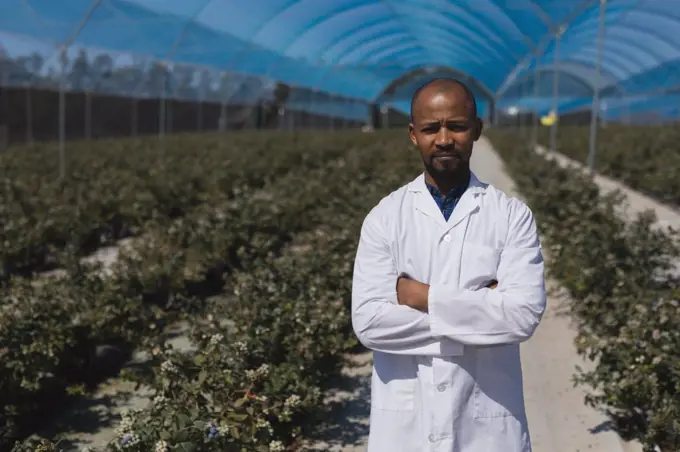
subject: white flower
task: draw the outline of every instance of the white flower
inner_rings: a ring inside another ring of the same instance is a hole
[[[265,363],[260,366],[257,370],[247,370],[246,373],[246,377],[251,381],[253,381],[260,377],[264,377],[268,375],[269,373],[269,365]]]
[[[265,363],[260,366],[260,368],[258,368],[257,373],[261,376],[267,376],[269,373],[269,365]]]
[[[285,450],[283,443],[280,441],[272,441],[269,445],[270,451],[273,452],[281,452]]]
[[[256,427],[260,429],[268,429],[270,426],[270,424],[268,420],[260,418],[258,418],[256,423]]]
[[[244,353],[247,351],[247,347],[245,343],[241,341],[239,341],[234,344],[236,348],[239,352]]]
[[[116,430],[118,437],[122,438],[130,432],[133,428],[134,424],[134,420],[131,415],[131,413],[124,413],[120,423]]]
[[[153,404],[158,408],[165,406],[168,401],[168,398],[162,395],[157,395],[153,400]]]
[[[299,405],[301,398],[297,395],[293,394],[286,399],[285,403],[284,403],[286,407],[295,407]]]
[[[218,333],[213,335],[210,340],[210,345],[216,345],[224,339],[224,337],[223,335]]]
[[[178,370],[176,366],[169,360],[165,360],[161,365],[161,371],[165,373],[176,373]]]
[[[155,446],[155,452],[167,452],[168,448],[168,444],[165,441],[161,440],[157,442]]]

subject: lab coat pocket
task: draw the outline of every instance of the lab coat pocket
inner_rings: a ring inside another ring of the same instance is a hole
[[[393,355],[375,351],[374,356],[374,369],[371,388],[372,405],[377,409],[392,411],[413,411],[415,403],[415,394],[417,378],[417,367],[414,356],[404,355]]]
[[[475,414],[476,419],[514,416],[521,416],[524,411],[523,388],[519,350],[517,344],[476,348],[476,355]]]
[[[464,242],[460,266],[460,288],[465,289],[476,290],[485,287],[492,280],[496,280],[501,251],[496,248],[480,244]]]

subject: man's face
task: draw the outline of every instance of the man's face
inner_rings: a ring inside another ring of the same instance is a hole
[[[409,134],[412,141],[420,150],[426,168],[430,174],[454,174],[463,169],[468,168],[474,142],[478,140],[481,133],[482,123],[475,115],[473,106],[469,100],[464,90],[459,88],[446,90],[424,90],[414,104],[413,121],[409,126]]]

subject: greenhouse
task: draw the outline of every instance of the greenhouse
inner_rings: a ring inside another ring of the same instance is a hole
[[[0,0],[0,308],[0,452],[115,451],[366,451],[372,361],[354,331],[351,316],[353,263],[366,214],[421,169],[425,158],[414,153],[408,135],[413,94],[426,83],[443,77],[459,80],[473,91],[482,128],[470,165],[490,184],[526,203],[535,216],[546,259],[546,279],[566,295],[548,293],[548,311],[534,336],[522,347],[527,407],[534,452],[677,452],[680,448],[680,291],[680,127],[680,0],[25,0]],[[450,437],[431,433],[427,449]],[[488,418],[516,416],[500,410]],[[512,317],[505,305],[497,315]]]
[[[471,81],[478,91],[482,113],[489,118],[517,111],[568,113],[595,108],[606,120],[636,120],[653,112],[660,122],[674,118],[676,101],[670,94],[680,85],[680,75],[676,74],[680,53],[675,32],[680,19],[676,3],[669,0],[652,1],[536,0],[462,2],[439,0],[339,0],[334,2],[259,0],[252,2],[228,2],[217,0],[66,0],[58,3],[46,0],[4,0],[1,5],[2,86],[15,90],[32,88],[38,96],[54,91],[143,100],[152,99],[226,106],[251,106],[284,100],[284,109],[316,116],[328,116],[356,123],[372,123],[371,107],[387,107],[403,114],[413,85],[442,69]],[[199,126],[214,127],[214,111]],[[286,86],[285,96],[276,90],[277,86]]]

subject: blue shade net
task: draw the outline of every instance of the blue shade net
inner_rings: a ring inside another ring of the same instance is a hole
[[[484,116],[495,100],[496,107],[533,111],[544,114],[554,108],[553,74],[559,73],[557,108],[560,113],[590,108],[594,89],[601,89],[606,115],[615,118],[624,110],[637,113],[649,108],[668,118],[676,115],[677,99],[672,94],[680,85],[680,2],[673,0],[608,0],[604,22],[606,28],[599,78],[595,72],[600,1],[586,0],[252,0],[243,2],[219,0],[1,0],[0,7],[0,84],[110,93],[127,96],[208,100],[212,102],[250,104],[271,100],[279,83],[293,87],[285,108],[359,119],[369,116],[369,103],[389,103],[393,108],[408,113],[408,95],[427,78],[424,68],[447,69],[473,84]],[[397,80],[404,81],[404,88],[388,90]],[[554,34],[562,26],[564,31],[558,46]]]

